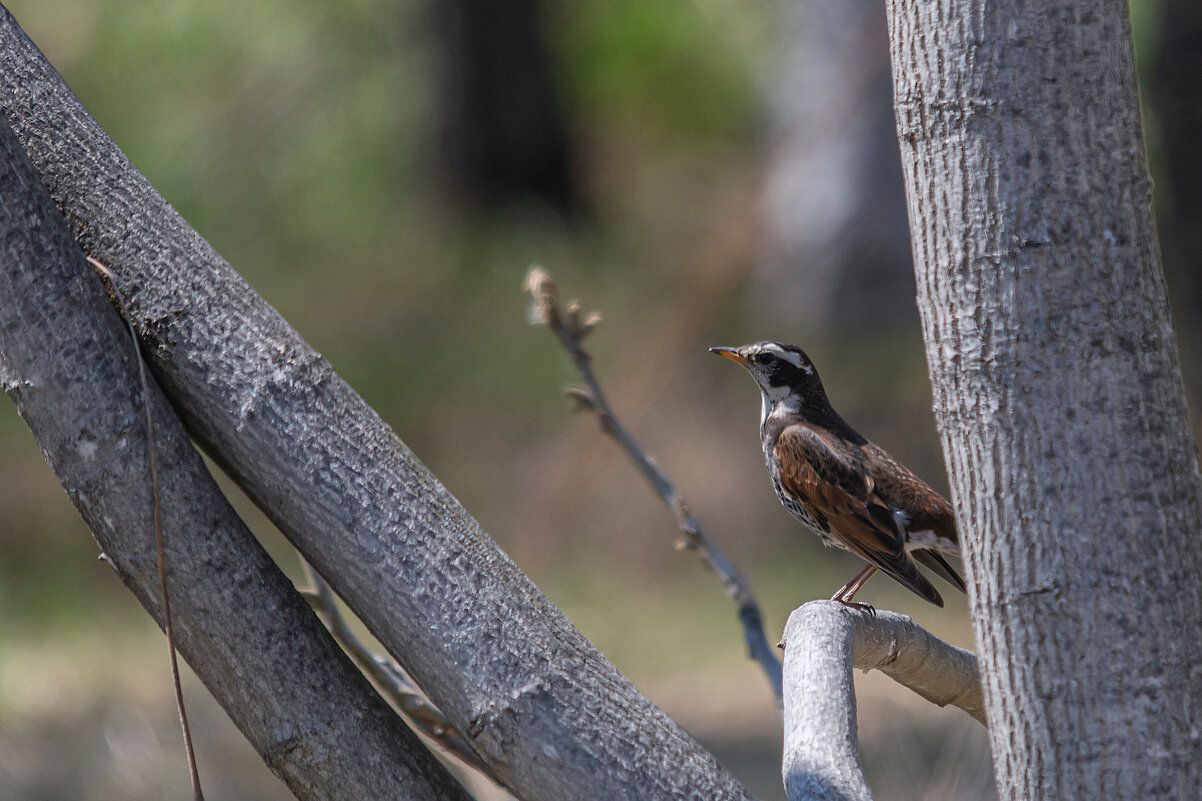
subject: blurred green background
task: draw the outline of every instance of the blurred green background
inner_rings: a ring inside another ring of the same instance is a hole
[[[673,519],[588,416],[570,414],[560,389],[577,379],[550,334],[527,324],[521,281],[531,262],[547,267],[567,295],[606,315],[589,344],[615,409],[682,491],[708,532],[752,581],[773,638],[800,602],[829,595],[858,568],[853,557],[827,550],[780,509],[764,473],[756,429],[759,399],[750,379],[704,349],[769,337],[797,341],[816,359],[834,403],[855,426],[946,491],[912,291],[887,296],[902,321],[888,327],[833,325],[764,308],[773,287],[758,272],[773,103],[770,85],[788,50],[785,2],[588,0],[542,5],[539,24],[570,162],[571,201],[532,197],[472,199],[470,191],[451,191],[441,139],[440,19],[424,4],[401,1],[17,0],[6,5],[121,148],[183,215],[377,410],[533,579],[634,682],[766,798],[779,797],[779,725],[765,681],[746,657],[732,606],[694,556],[673,551]],[[0,413],[0,788],[5,799],[188,798],[162,636],[106,566],[11,405]],[[986,736],[961,713],[936,710],[888,681],[858,676],[866,767],[882,798],[985,798],[991,794]],[[215,798],[288,798],[195,680],[187,680],[205,789]],[[880,578],[860,597],[907,614],[956,644],[973,647],[964,599],[943,587],[949,606],[940,611]],[[300,578],[296,557],[269,524],[230,487],[238,506],[289,575]],[[1138,40],[1154,49],[1157,27],[1144,22]],[[1141,3],[1136,21],[1152,19],[1156,7]]]

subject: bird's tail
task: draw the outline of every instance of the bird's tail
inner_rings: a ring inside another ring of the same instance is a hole
[[[938,552],[929,550],[915,550],[911,554],[918,562],[959,589],[962,593],[966,592],[966,586],[964,580]]]

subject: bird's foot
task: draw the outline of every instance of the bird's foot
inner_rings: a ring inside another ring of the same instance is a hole
[[[837,597],[831,599],[849,608],[868,613],[871,616],[876,617],[876,609],[871,605],[866,603],[858,602]]]

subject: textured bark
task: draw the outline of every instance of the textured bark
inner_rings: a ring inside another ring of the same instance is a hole
[[[871,801],[872,796],[864,777],[860,761],[851,660],[854,647],[854,628],[848,624],[842,609],[834,609],[831,602],[815,602],[799,608],[790,615],[784,634],[785,654],[783,665],[785,693],[783,707],[784,741],[782,764],[782,777],[789,801]]]
[[[983,698],[976,656],[971,652],[952,646],[914,623],[909,617],[883,610],[866,616],[839,606],[835,610],[843,613],[854,632],[853,666],[862,671],[878,670],[941,708],[952,704],[981,723],[985,723]]]
[[[174,628],[181,653],[269,766],[300,799],[467,799],[467,795],[354,668],[224,499],[161,391],[152,383],[149,399],[155,422],[162,510]],[[146,425],[141,385],[129,334],[7,124],[0,120],[0,383],[12,398],[110,563],[144,606],[161,622]]]
[[[197,440],[219,461],[327,580],[462,732],[497,775],[525,799],[622,798],[747,798],[747,792],[667,716],[641,695],[544,597],[360,397],[178,216],[116,148],[6,12],[0,22],[0,105],[81,246],[113,269],[156,377]]]
[[[1195,543],[1202,520],[1202,483],[1189,424],[1152,221],[1126,3],[1067,0],[1023,4],[960,0],[929,4],[888,0],[896,108],[919,282],[919,302],[939,424],[966,555],[966,568],[1001,798],[1019,799],[1110,798],[1196,798],[1202,779],[1199,720],[1202,677],[1202,552]]]
[[[830,601],[812,601],[792,612],[784,633],[784,750],[782,773],[789,801],[868,801],[871,797],[860,766],[852,671],[877,669],[938,705],[954,704],[983,723],[982,700],[975,656],[938,639],[903,615],[884,611],[869,615]]]

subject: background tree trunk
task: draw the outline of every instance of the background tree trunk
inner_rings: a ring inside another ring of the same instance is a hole
[[[481,209],[534,197],[565,213],[578,210],[579,196],[572,167],[567,130],[562,117],[543,31],[538,0],[504,0],[482,3],[471,0],[438,0],[430,4],[437,49],[439,127],[439,148],[444,182],[454,199]]]
[[[966,566],[1001,798],[1021,799],[1110,798],[1195,798],[1202,783],[1198,701],[1202,696],[1202,555],[1195,542],[1202,521],[1202,489],[1154,234],[1126,4],[1120,0],[1003,4],[975,0],[922,4],[888,1],[897,117],[918,275],[919,296],[935,403],[966,552]]]
[[[1155,129],[1159,134],[1160,169],[1157,176],[1158,221],[1165,271],[1173,293],[1173,304],[1183,351],[1187,357],[1202,350],[1202,270],[1202,175],[1202,73],[1202,4],[1192,0],[1161,0],[1159,25],[1160,39],[1148,84],[1150,101],[1155,111]],[[1187,372],[1187,381],[1202,386],[1202,376]]]
[[[774,91],[774,123],[765,195],[765,241],[758,268],[758,305],[783,322],[841,336],[887,331],[915,330],[917,319],[913,305],[898,300],[914,294],[914,279],[900,163],[895,145],[886,23],[883,7],[874,0],[806,0],[788,5],[786,12],[789,50]]]

